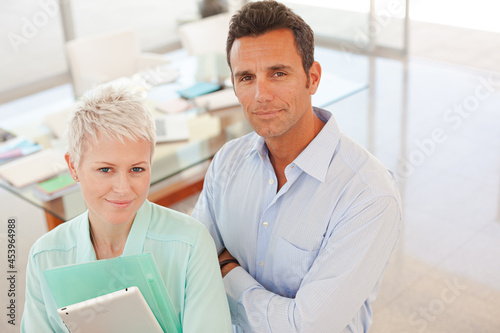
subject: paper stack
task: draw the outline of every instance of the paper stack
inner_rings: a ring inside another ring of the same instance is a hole
[[[42,181],[46,180],[59,174],[68,169],[62,153],[58,153],[55,149],[49,148],[15,160],[5,164],[0,167],[0,176],[15,187],[19,188]]]

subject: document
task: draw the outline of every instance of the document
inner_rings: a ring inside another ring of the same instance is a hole
[[[48,148],[24,157],[19,158],[11,162],[5,164],[0,167],[0,176],[14,186],[19,188],[48,179],[59,174],[68,169],[62,153],[58,153],[55,149]]]

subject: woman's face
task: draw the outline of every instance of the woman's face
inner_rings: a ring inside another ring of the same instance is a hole
[[[150,183],[151,169],[151,144],[143,139],[137,142],[124,138],[124,143],[98,135],[97,143],[86,143],[78,168],[74,168],[70,157],[66,155],[68,165],[73,176],[77,176],[80,183],[83,196],[89,210],[89,220],[93,223],[103,223],[118,225],[131,223],[135,217],[136,213],[147,198]]]

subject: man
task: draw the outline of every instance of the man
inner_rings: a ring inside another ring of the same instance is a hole
[[[321,76],[321,66],[313,59],[314,43],[312,30],[303,20],[282,4],[272,1],[250,2],[232,18],[227,43],[227,54],[234,90],[249,122],[255,132],[226,144],[215,156],[207,173],[203,190],[192,215],[207,226],[216,243],[226,291],[237,332],[366,332],[371,324],[371,304],[376,296],[382,276],[398,238],[401,215],[400,199],[395,182],[384,166],[364,149],[340,132],[331,113],[311,106],[311,97],[317,90]]]

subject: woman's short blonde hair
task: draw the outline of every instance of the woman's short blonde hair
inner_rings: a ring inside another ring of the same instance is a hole
[[[141,139],[151,142],[151,158],[152,158],[156,141],[155,122],[151,113],[145,104],[145,91],[142,87],[124,83],[102,85],[84,95],[77,103],[68,121],[66,134],[68,155],[77,168],[87,143],[96,143],[98,134],[103,135],[111,139],[115,139],[123,143],[125,138],[137,141]]]

